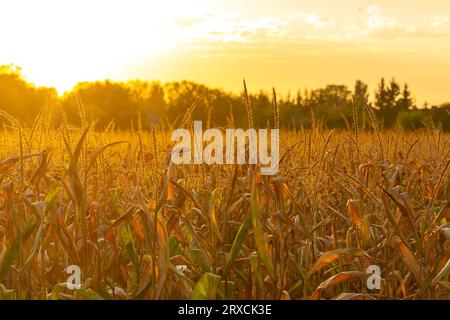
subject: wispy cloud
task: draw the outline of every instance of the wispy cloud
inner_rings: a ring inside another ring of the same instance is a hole
[[[380,6],[374,5],[369,5],[365,11],[365,18],[361,21],[353,21],[349,23],[342,20],[338,20],[331,18],[320,18],[313,14],[305,14],[301,13],[294,15],[297,17],[303,17],[306,22],[316,27],[315,33],[303,34],[306,39],[315,39],[325,41],[340,41],[363,40],[384,40],[420,38],[431,38],[442,37],[449,34],[440,28],[450,22],[447,16],[435,16],[427,23],[422,23],[416,22],[414,23],[402,21],[394,17],[384,15]],[[300,33],[300,40],[302,34]]]
[[[331,18],[329,19],[321,17],[314,13],[298,12],[289,16],[289,20],[294,21],[299,20],[304,22],[316,28],[321,29],[322,29],[334,26],[335,22],[335,20]]]
[[[235,14],[223,13],[211,13],[202,17],[179,18],[179,25],[183,30],[185,37],[192,40],[203,40],[215,42],[234,42],[251,43],[280,41],[289,42],[297,42],[314,40],[319,41],[329,41],[374,40],[382,40],[443,37],[449,34],[450,18],[446,16],[436,15],[424,21],[416,21],[410,22],[402,21],[395,17],[384,15],[381,7],[376,5],[369,5],[363,12],[364,18],[350,22],[342,17],[323,16],[313,12],[295,12],[290,14],[277,16],[267,16],[253,19],[243,18]]]
[[[381,9],[379,6],[375,5],[370,5],[367,9],[367,28],[369,32],[377,31],[386,28],[393,28],[397,26],[398,22],[393,18],[389,18],[382,15]]]
[[[360,32],[360,36],[375,38],[393,39],[406,38],[432,38],[445,36],[445,33],[436,30],[430,29],[429,25],[419,23],[415,24],[403,22],[393,17],[387,17],[383,15],[380,7],[375,5],[370,5],[367,9],[367,23],[366,29],[364,29]],[[430,24],[434,23],[436,27],[443,24],[444,20],[435,18]]]
[[[184,32],[186,36],[192,39],[203,39],[212,41],[227,42],[251,42],[266,41],[270,39],[279,38],[283,37],[287,32],[288,22],[282,18],[272,17],[264,17],[256,19],[240,19],[237,15],[221,13],[210,14],[202,19],[180,20],[185,27]]]
[[[439,28],[443,26],[449,26],[450,24],[450,17],[448,16],[438,14],[431,17],[431,19],[429,21],[429,25],[433,28]]]

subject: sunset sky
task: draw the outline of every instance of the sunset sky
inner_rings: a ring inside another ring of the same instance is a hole
[[[217,0],[213,1],[191,0],[140,1],[136,0],[117,1],[53,0],[28,1],[20,0],[0,0],[0,64],[15,64],[21,67],[28,80],[37,84],[56,87],[61,93],[80,81],[110,78],[114,80],[142,79],[166,81],[188,79],[236,91],[240,90],[242,77],[246,77],[251,90],[276,88],[283,93],[300,88],[315,88],[330,83],[353,85],[355,78],[368,82],[372,93],[380,77],[396,77],[401,83],[408,82],[420,106],[426,98],[433,105],[450,100],[450,0],[380,0],[376,1],[354,0],[316,0],[312,1],[294,0]]]

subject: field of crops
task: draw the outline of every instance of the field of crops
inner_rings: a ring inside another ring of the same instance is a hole
[[[450,136],[435,128],[411,132],[396,130],[380,132],[377,127],[365,130],[328,131],[319,127],[296,131],[280,129],[280,172],[273,176],[262,176],[256,165],[174,165],[169,161],[172,144],[169,128],[159,127],[122,131],[115,130],[113,126],[101,131],[86,122],[78,128],[64,124],[58,129],[50,128],[42,112],[32,128],[24,128],[19,122],[5,114],[8,123],[0,132],[0,299],[381,299],[450,299],[450,167]],[[81,268],[81,289],[66,288],[67,269],[71,264]],[[380,267],[381,285],[379,289],[369,289],[366,284],[369,264]]]

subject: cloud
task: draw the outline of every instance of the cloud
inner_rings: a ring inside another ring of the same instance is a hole
[[[183,28],[189,28],[199,24],[205,21],[204,18],[198,17],[184,16],[176,19],[176,23],[178,27]]]
[[[421,23],[414,21],[416,23],[410,23],[398,20],[396,18],[383,15],[382,10],[378,5],[369,5],[366,10],[366,16],[362,24],[353,23],[334,28],[336,32],[329,36],[327,40],[335,40],[339,41],[364,39],[369,40],[384,40],[407,39],[426,39],[443,37],[448,36],[444,31],[436,28],[430,28],[431,22],[427,23]],[[433,21],[436,26],[438,24],[443,25],[446,20],[441,17],[435,18]]]
[[[396,27],[397,23],[396,19],[384,17],[382,14],[381,9],[379,6],[375,5],[370,5],[367,9],[367,27],[369,32],[377,31],[382,29],[385,28],[392,28]]]
[[[433,38],[445,36],[445,34],[441,32],[436,32],[436,30],[432,30],[425,25],[421,24],[412,24],[398,21],[398,20],[392,17],[387,17],[383,15],[380,7],[375,5],[370,5],[367,9],[367,18],[366,23],[367,29],[362,31],[360,35],[375,38],[388,39],[411,38]],[[432,22],[436,26],[441,25],[447,21],[441,17],[437,17],[435,16]]]
[[[447,36],[443,27],[450,24],[450,18],[442,15],[435,15],[424,22],[420,21],[405,22],[393,17],[384,15],[380,6],[369,4],[362,16],[351,19],[319,15],[313,12],[297,12],[276,16],[270,16],[248,19],[232,13],[218,12],[210,13],[197,17],[180,17],[177,22],[185,38],[191,41],[201,41],[233,43],[261,43],[282,42],[286,43],[295,42],[322,41],[328,42],[360,40],[382,40],[432,38]]]
[[[290,19],[293,20],[301,19],[308,24],[316,28],[321,29],[327,28],[332,26],[336,23],[334,19],[325,19],[313,13],[311,13],[299,12],[294,14],[290,15]]]
[[[437,14],[439,15],[435,15],[430,19],[429,24],[432,28],[437,28],[450,25],[450,17],[441,15]]]
[[[204,19],[180,19],[183,30],[186,36],[192,39],[203,39],[211,41],[228,42],[252,42],[265,41],[272,39],[280,38],[286,35],[288,22],[282,18],[270,17],[265,17],[254,19],[240,19],[237,15],[222,13],[208,14]]]

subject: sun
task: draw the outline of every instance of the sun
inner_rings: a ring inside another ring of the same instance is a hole
[[[193,10],[178,0],[174,6],[174,1],[167,2],[155,1],[60,1],[45,0],[41,1],[12,1],[0,4],[0,12],[20,12],[20,16],[4,14],[0,22],[0,30],[10,30],[2,35],[2,43],[0,49],[0,64],[15,64],[22,68],[27,80],[41,86],[51,86],[56,88],[60,94],[70,89],[79,81],[101,80],[107,78],[120,78],[126,68],[137,61],[148,61],[166,54],[175,48],[179,39],[173,27],[176,22],[177,13],[189,14],[189,10]]]

